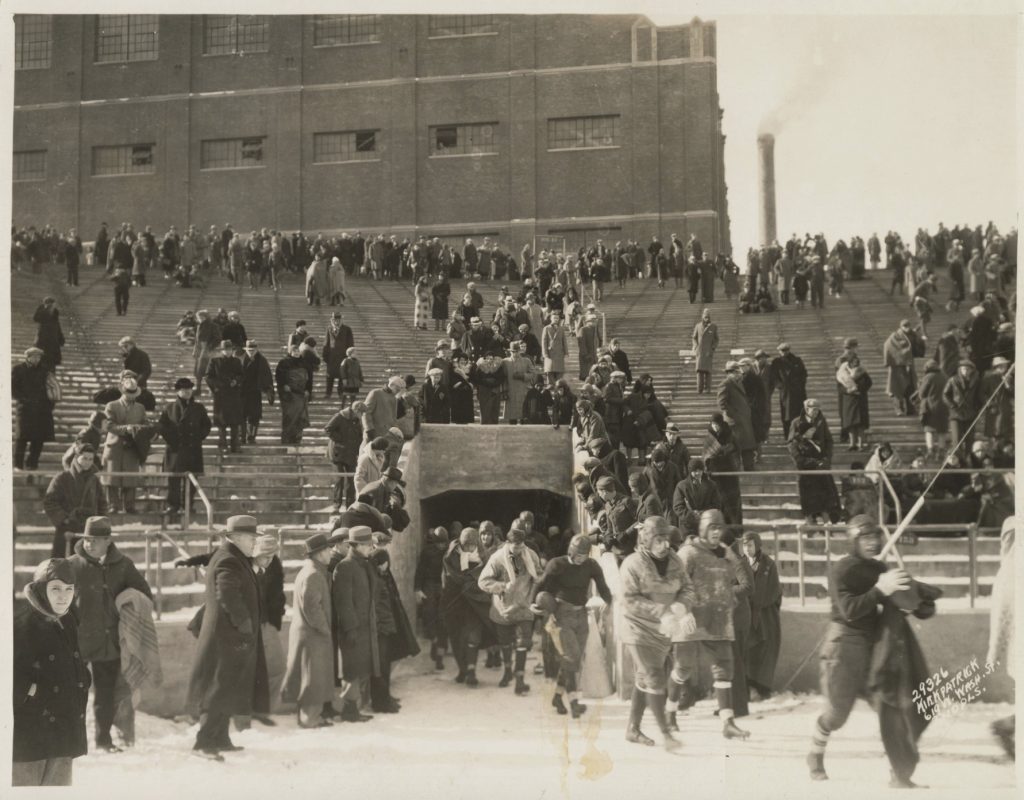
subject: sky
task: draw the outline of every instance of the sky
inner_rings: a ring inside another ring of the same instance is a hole
[[[758,183],[756,137],[763,122],[769,120],[776,135],[776,195],[779,237],[823,231],[829,240],[896,228],[907,239],[920,225],[935,230],[938,222],[984,224],[991,218],[1004,232],[1017,221],[1016,92],[1018,23],[1012,15],[904,15],[898,16],[710,15],[718,29],[718,84],[726,141],[725,166],[734,253],[758,243]],[[659,24],[674,24],[691,19],[693,13],[655,12],[651,17]]]

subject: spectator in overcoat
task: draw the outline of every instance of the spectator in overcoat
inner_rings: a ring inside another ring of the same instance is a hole
[[[94,468],[96,450],[94,446],[85,442],[74,444],[74,456],[66,469],[52,479],[43,499],[43,509],[56,528],[51,551],[53,558],[64,558],[67,553],[68,534],[81,533],[84,529],[86,520],[94,516],[106,515],[107,504],[102,486]]]
[[[65,339],[61,326],[55,298],[48,296],[36,310],[32,319],[38,326],[35,342],[35,346],[43,350],[44,354],[42,361],[43,365],[50,371],[54,371],[62,362],[62,354],[61,349],[65,343]]]
[[[349,554],[335,568],[331,585],[333,616],[342,655],[342,667],[345,680],[353,684],[342,713],[342,719],[356,721],[361,715],[359,706],[367,707],[369,700],[369,684],[371,677],[380,674],[380,659],[378,647],[375,601],[379,577],[368,559],[373,549],[373,532],[368,526],[358,525],[349,528]]]
[[[256,518],[241,515],[228,518],[223,540],[211,559],[206,574],[204,615],[199,635],[198,648],[189,683],[189,704],[200,711],[200,725],[194,748],[196,755],[213,760],[223,760],[221,753],[240,749],[230,742],[229,727],[232,715],[249,715],[269,712],[269,695],[266,666],[262,640],[259,585],[250,561],[258,531]]]
[[[74,614],[69,614],[75,595],[75,572],[66,559],[47,559],[35,569],[32,580],[24,589],[25,603],[15,607],[13,630],[13,703],[12,786],[70,786],[72,782],[72,760],[88,753],[85,715],[91,679],[78,645],[78,624]]]
[[[14,468],[33,470],[37,468],[44,443],[55,439],[52,392],[49,386],[49,373],[42,361],[45,352],[37,347],[30,347],[25,352],[23,362],[14,366],[11,372],[11,393],[16,413],[14,463]]]
[[[175,382],[174,387],[177,397],[164,408],[158,423],[160,433],[166,444],[164,459],[164,471],[174,473],[191,473],[202,476],[204,468],[202,447],[212,428],[211,422],[204,406],[193,398],[194,384],[190,378],[184,376]],[[187,477],[169,477],[167,514],[176,515],[181,511]],[[190,503],[194,500],[194,492],[190,497]]]

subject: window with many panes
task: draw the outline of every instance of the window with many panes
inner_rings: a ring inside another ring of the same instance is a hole
[[[315,15],[314,20],[314,46],[319,47],[380,42],[380,15]]]
[[[434,126],[430,128],[431,156],[497,153],[496,132],[498,122],[482,123]]]
[[[378,159],[378,138],[379,132],[374,130],[335,132],[314,133],[314,163],[333,163],[374,160]]]
[[[497,24],[494,15],[431,15],[428,24],[428,37],[443,37],[477,35],[497,33]]]
[[[46,69],[50,67],[52,42],[52,18],[47,15],[16,15],[15,20],[15,68],[19,70],[36,69]]]
[[[13,181],[27,181],[44,180],[46,176],[46,150],[36,150],[32,151],[14,151],[13,166]]]
[[[144,174],[150,174],[155,172],[153,144],[137,144],[133,145],[103,146],[94,147],[92,153],[92,176],[100,176]]]
[[[250,137],[245,138],[214,140],[205,140],[201,142],[200,168],[206,170],[263,167],[263,151],[264,137]]]
[[[210,55],[237,54],[259,52],[267,52],[269,48],[269,17],[265,15],[212,15],[204,17],[204,25],[203,54]]]
[[[608,147],[620,145],[619,115],[596,116],[548,119],[548,150]]]
[[[98,15],[96,19],[95,58],[96,63],[108,63],[155,60],[158,58],[158,43],[159,15]]]

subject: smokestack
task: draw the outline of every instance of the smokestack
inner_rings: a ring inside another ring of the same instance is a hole
[[[774,136],[770,134],[762,134],[757,138],[759,152],[760,204],[759,224],[760,244],[768,244],[777,239],[774,161]]]

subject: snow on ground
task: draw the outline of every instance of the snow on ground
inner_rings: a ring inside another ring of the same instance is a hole
[[[676,754],[624,742],[627,704],[616,699],[586,701],[590,708],[580,721],[556,715],[550,704],[552,685],[536,674],[527,677],[532,689],[527,698],[497,687],[498,670],[480,669],[481,687],[472,689],[453,683],[454,667],[438,674],[424,655],[399,665],[392,688],[404,705],[398,715],[379,715],[364,724],[341,723],[324,730],[300,730],[291,716],[276,716],[277,726],[232,733],[233,741],[247,749],[226,756],[226,763],[207,762],[190,755],[196,727],[139,714],[135,749],[118,755],[90,755],[75,761],[75,789],[102,793],[103,797],[253,798],[324,789],[345,797],[459,800],[465,798],[536,800],[543,798],[684,798],[692,799],[821,797],[857,800],[899,794],[887,788],[888,768],[879,739],[877,720],[866,704],[859,703],[845,728],[833,736],[826,763],[831,779],[822,784],[809,781],[804,761],[812,725],[821,705],[819,697],[786,695],[752,705],[752,715],[739,723],[753,734],[747,742],[724,741],[710,700],[680,718],[682,749]],[[922,761],[914,778],[932,788],[927,797],[1013,798],[1014,770],[988,732],[990,721],[1013,712],[1009,705],[973,704],[958,715],[934,721],[921,741]],[[642,729],[657,740],[656,724],[648,711]]]

